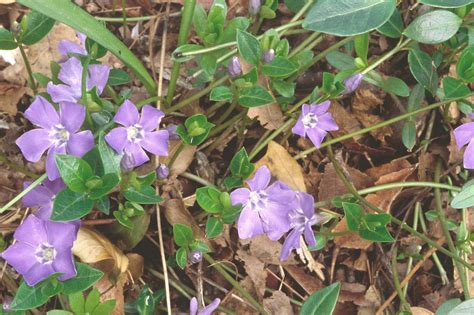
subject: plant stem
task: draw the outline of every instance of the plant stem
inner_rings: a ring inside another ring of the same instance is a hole
[[[122,0],[121,2],[122,8],[122,14],[123,32],[123,37],[126,38],[127,36],[127,22],[126,5],[126,0]]]
[[[253,298],[251,294],[244,289],[241,285],[220,266],[219,262],[216,262],[209,254],[205,253],[204,252],[203,256],[213,268],[214,268],[237,290],[241,293],[244,298],[255,307],[255,309],[259,311],[262,314],[267,314],[267,313],[263,307]]]
[[[268,138],[261,142],[259,146],[254,149],[249,155],[249,159],[252,160],[267,144],[277,136],[284,130],[288,128],[294,121],[294,120],[295,119],[291,118],[280,127],[273,132]]]
[[[441,197],[441,193],[439,188],[435,188],[434,191],[435,203],[435,207],[438,213],[438,217],[441,223],[442,229],[448,245],[449,250],[459,258],[459,252],[456,247],[451,237],[449,229],[447,225],[447,219],[445,213],[443,209]],[[453,261],[458,271],[458,273],[463,290],[463,293],[466,300],[470,299],[469,288],[466,279],[466,271],[462,265],[457,261]],[[440,181],[442,163],[440,159],[436,161],[434,177],[435,183]]]
[[[208,181],[194,174],[187,172],[183,172],[180,176],[194,181],[204,186],[207,186],[216,187],[215,185]]]
[[[240,113],[236,115],[226,122],[218,126],[211,130],[210,134],[209,132],[209,137],[213,136],[217,134],[221,131],[224,130],[230,126],[234,125],[235,124],[246,115],[247,110],[245,110]]]
[[[464,99],[474,95],[474,92],[464,97],[459,97],[447,100],[432,104],[426,107],[410,112],[401,115],[369,127],[361,129],[357,131],[344,135],[340,137],[331,139],[321,144],[320,149],[339,142],[352,138],[356,136],[364,134],[376,129],[390,125],[416,115],[423,112],[435,109],[445,104]],[[294,158],[296,159],[300,159],[313,152],[319,149],[314,147],[297,154]]]
[[[314,32],[299,45],[293,49],[289,55],[289,57],[291,57],[303,50],[310,50],[322,41],[325,38],[320,34],[322,33]]]
[[[183,142],[181,142],[179,146],[169,161],[167,166],[170,171],[172,167],[177,158],[184,148],[185,147],[185,143]]]
[[[402,42],[393,49],[383,56],[379,58],[379,59],[369,66],[362,71],[361,74],[365,74],[371,71],[377,67],[379,65],[385,61],[390,58],[401,50],[407,45],[411,42],[411,39],[406,39],[406,40]]]
[[[159,18],[163,15],[162,14],[158,14],[158,15],[147,16],[135,17],[126,17],[126,19],[127,23],[145,21],[153,20],[154,19]],[[123,17],[99,17],[95,16],[96,19],[100,21],[110,22],[114,22],[123,23]],[[180,12],[169,13],[169,17],[177,17],[181,15],[181,12]]]
[[[185,0],[181,19],[177,45],[180,46],[185,44],[187,40],[189,33],[194,13],[196,2],[196,0]],[[176,87],[177,80],[179,76],[179,72],[181,63],[174,61],[170,79],[168,87],[167,98],[167,104],[170,105],[173,99]]]
[[[417,230],[418,226],[419,214],[421,211],[421,204],[420,202],[416,202],[414,211],[413,220],[413,229]],[[413,258],[411,255],[408,259],[406,275],[408,275],[410,272],[412,268],[413,264]],[[403,289],[403,293],[404,297],[406,297],[408,288],[408,282],[407,284]]]
[[[25,189],[12,199],[5,205],[0,209],[0,213],[2,213],[12,206],[13,205],[29,192],[39,185],[47,178],[47,174],[43,174],[32,183]]]
[[[29,61],[27,56],[24,50],[23,45],[22,43],[18,43],[18,47],[20,51],[22,58],[25,64],[26,69],[28,73],[29,78],[28,83],[34,94],[37,94],[37,87]]]
[[[403,310],[410,309],[410,307],[404,295],[400,285],[400,281],[398,276],[397,263],[397,248],[395,245],[392,250],[391,266],[392,268],[393,283],[396,291],[400,299],[400,310]]]

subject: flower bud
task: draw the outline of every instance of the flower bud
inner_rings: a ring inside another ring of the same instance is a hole
[[[171,124],[167,126],[166,129],[168,131],[169,135],[169,139],[172,140],[179,140],[180,138],[176,133],[177,125],[173,124]]]
[[[135,165],[135,161],[133,155],[126,153],[122,156],[121,163],[120,162],[121,167],[124,172],[129,172],[133,169]]]
[[[259,13],[261,5],[261,0],[249,0],[249,13],[252,15],[257,15]]]
[[[228,71],[231,77],[236,77],[240,76],[242,72],[241,65],[240,61],[238,57],[234,56],[229,63],[228,67]]]
[[[198,250],[195,250],[190,253],[188,258],[191,264],[195,264],[201,262],[202,260],[202,252]]]
[[[355,91],[359,86],[364,76],[364,75],[359,73],[351,76],[344,80],[344,84],[346,89],[345,92],[347,93],[351,93]]]
[[[270,63],[275,57],[275,53],[274,49],[269,49],[264,52],[263,56],[262,60],[263,58],[264,63]]]
[[[169,171],[168,167],[164,164],[160,164],[156,170],[158,178],[161,179],[166,179],[169,175]]]

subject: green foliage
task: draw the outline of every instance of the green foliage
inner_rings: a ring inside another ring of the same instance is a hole
[[[444,98],[447,99],[455,98],[464,97],[468,96],[471,92],[471,90],[461,81],[448,76],[443,79],[443,84]]]
[[[52,215],[50,220],[57,221],[69,221],[73,220],[78,219],[86,215],[92,210],[94,203],[85,193],[80,193],[74,192],[67,188],[58,193],[54,201]]]
[[[462,23],[462,19],[452,12],[445,10],[435,10],[424,14],[418,17],[407,27],[403,33],[406,36],[421,43],[430,44],[436,44],[441,43],[449,39],[455,35]]]
[[[457,209],[467,208],[470,207],[474,206],[474,182],[470,181],[464,185],[461,191],[454,198],[451,202],[451,207]]]
[[[369,33],[365,33],[359,35],[355,37],[354,42],[354,46],[356,53],[357,57],[361,59],[364,63],[364,65],[368,65],[368,52],[370,35]]]
[[[271,62],[263,65],[262,68],[262,73],[270,77],[281,78],[285,78],[289,76],[294,73],[297,69],[297,65],[296,65],[288,59],[283,57],[276,56]]]
[[[238,30],[237,33],[237,38],[236,36],[238,50],[243,59],[250,64],[255,65],[259,64],[261,59],[262,53],[259,41],[256,37],[249,33],[244,31]]]
[[[176,130],[176,134],[178,134],[181,138],[184,143],[196,146],[200,144],[205,141],[210,131],[215,125],[209,122],[208,121],[206,116],[201,114],[197,114],[190,117],[186,119],[184,125],[179,125]]]
[[[215,217],[211,216],[210,216],[207,221],[205,229],[206,235],[207,238],[211,239],[221,234],[224,228],[222,221]]]
[[[233,175],[237,176],[243,179],[247,179],[253,172],[255,168],[254,164],[250,162],[246,149],[243,146],[236,154],[232,159],[230,165],[230,170],[232,174]]]
[[[455,299],[449,299],[442,303],[436,312],[435,315],[448,315],[450,311],[454,309],[457,305],[461,304],[462,301],[458,298],[453,298]]]
[[[412,74],[415,78],[423,87],[434,95],[438,86],[438,75],[432,59],[428,54],[416,48],[409,50],[408,60],[410,69]]]
[[[233,94],[232,90],[228,87],[224,86],[219,86],[212,89],[210,95],[210,100],[213,101],[231,101],[233,98]]]
[[[273,97],[266,89],[259,85],[255,85],[255,86],[243,88],[239,90],[238,103],[242,106],[250,108],[264,105],[269,104],[275,102]]]
[[[300,313],[302,315],[314,315],[325,314],[329,315],[332,314],[335,308],[339,294],[340,288],[340,283],[338,282],[319,290],[312,294],[304,303],[301,308]]]
[[[123,70],[119,69],[112,69],[110,72],[107,84],[111,86],[125,85],[131,82],[131,78],[127,72]]]
[[[63,286],[62,282],[57,281],[58,274],[54,274],[34,286],[29,286],[23,281],[20,285],[16,292],[15,297],[10,305],[10,309],[14,311],[23,310],[27,310],[35,308],[40,306],[46,303],[49,298],[57,294],[62,290]]]
[[[408,97],[410,94],[410,90],[407,84],[402,80],[398,78],[394,77],[389,77],[382,81],[382,88],[387,92],[403,97]]]
[[[76,262],[75,265],[76,265],[77,275],[73,278],[62,282],[63,284],[63,289],[62,293],[67,295],[87,290],[89,288],[103,276],[103,272],[90,266],[86,264]]]
[[[71,308],[75,315],[84,315],[88,314],[93,315],[106,315],[110,314],[115,307],[116,301],[114,300],[108,300],[104,302],[100,303],[100,292],[95,287],[88,295],[85,300],[82,292],[77,292],[68,296]]]
[[[474,306],[474,300],[470,299],[461,303],[455,307],[450,311],[449,311],[448,315],[454,315],[467,314],[471,313]]]
[[[21,32],[19,41],[24,44],[28,45],[32,45],[38,42],[49,33],[49,31],[53,28],[55,21],[52,19],[36,11],[33,11],[23,17],[21,23],[20,23],[22,31]]]
[[[474,45],[470,45],[464,49],[456,64],[456,71],[458,76],[463,80],[469,83],[473,83],[474,81]]]
[[[414,121],[410,120],[404,124],[402,131],[402,141],[406,148],[411,152],[416,143],[417,136],[416,131],[416,124]]]
[[[387,22],[386,22],[376,30],[388,37],[393,38],[399,38],[403,35],[404,26],[401,14],[398,10],[394,10],[394,11],[392,15]]]
[[[447,8],[453,8],[465,6],[472,3],[472,0],[418,0],[418,2],[432,6],[436,7]]]
[[[153,187],[149,186],[145,186],[138,189],[134,187],[128,187],[123,193],[124,197],[129,201],[131,202],[135,202],[141,204],[154,204],[159,203],[163,200],[160,196],[156,195],[155,189]]]
[[[143,315],[153,315],[155,310],[156,305],[158,305],[163,298],[165,294],[165,289],[159,289],[153,294],[147,285],[145,285],[141,290],[136,300],[131,303],[127,303],[125,306],[125,313],[137,313]]]
[[[0,50],[11,50],[15,49],[19,46],[18,45],[15,40],[12,33],[4,28],[0,28]]]
[[[174,224],[173,227],[173,235],[175,243],[179,246],[187,246],[191,244],[194,240],[194,237],[192,229],[186,225],[182,224]]]
[[[86,186],[87,180],[93,176],[92,169],[89,164],[80,158],[70,155],[65,155],[59,154],[55,156],[57,166],[61,175],[61,177],[69,189],[74,192],[84,192],[88,190],[88,187]]]
[[[218,213],[222,212],[223,208],[224,208],[222,204],[220,199],[221,193],[217,188],[211,187],[205,186],[207,187],[201,187],[196,190],[196,199],[201,208],[203,208],[206,212],[211,213]]]
[[[183,269],[186,267],[187,261],[187,252],[185,247],[180,247],[176,252],[176,262],[181,269]]]

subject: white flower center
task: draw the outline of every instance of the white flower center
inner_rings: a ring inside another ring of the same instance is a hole
[[[51,264],[54,260],[56,256],[56,251],[54,247],[48,243],[44,242],[37,247],[37,248],[35,252],[35,256],[38,261],[43,264]]]
[[[142,126],[138,124],[136,124],[127,128],[127,136],[128,140],[134,143],[139,143],[144,137],[144,131]]]
[[[68,142],[70,135],[69,131],[61,124],[56,124],[51,130],[49,134],[50,139],[56,146],[60,146],[65,144]]]
[[[262,190],[258,190],[260,191],[254,191],[250,192],[249,197],[249,201],[250,203],[253,207],[262,208],[266,207],[268,196],[266,192]]]
[[[308,113],[302,118],[302,122],[305,128],[309,129],[312,128],[316,127],[316,126],[318,122],[318,117],[313,113]]]

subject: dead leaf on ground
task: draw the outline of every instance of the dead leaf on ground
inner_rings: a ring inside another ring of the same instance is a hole
[[[282,248],[282,244],[276,241],[270,241],[266,235],[262,235],[249,239],[240,239],[239,241],[242,246],[248,246],[250,254],[258,258],[258,259],[266,264],[280,265],[293,265],[297,264],[296,260],[295,260],[293,255],[290,255],[288,259],[283,262],[279,260],[280,253]]]
[[[450,142],[448,146],[449,154],[448,164],[455,164],[461,162],[463,159],[463,154],[464,150],[459,150],[455,140],[453,131],[450,131]]]
[[[176,159],[170,169],[170,173],[177,176],[181,174],[187,170],[189,166],[192,162],[194,158],[194,155],[196,151],[196,147],[189,145],[185,145],[181,152],[179,154],[179,158]],[[168,164],[170,159],[175,153],[179,147],[182,141],[175,140],[170,142],[169,151],[168,157],[162,160],[163,163]]]
[[[0,111],[3,111],[16,116],[17,110],[17,105],[20,100],[25,93],[26,89],[24,87],[10,84],[6,83],[0,83],[0,99],[2,100],[0,104]]]
[[[252,281],[259,298],[259,300],[263,299],[263,296],[265,292],[265,287],[266,283],[267,273],[265,270],[265,264],[256,257],[252,255],[249,255],[246,251],[242,250],[238,250],[237,255],[238,259],[244,262],[244,267],[247,274]]]
[[[340,130],[330,133],[337,137],[345,134],[354,132],[361,129],[361,125],[357,119],[343,107],[340,103],[336,101],[332,101],[329,110],[336,122]],[[353,139],[358,140],[363,136],[357,136]]]
[[[412,315],[434,315],[434,313],[424,308],[420,307],[411,307],[410,309],[412,313]]]
[[[318,290],[323,288],[324,286],[322,282],[318,277],[308,273],[300,267],[292,265],[284,266],[284,268],[288,273],[305,291],[309,296]]]
[[[17,1],[15,0],[0,0],[0,4],[4,5],[9,4],[15,3]]]
[[[268,313],[272,315],[276,315],[281,314],[290,315],[294,314],[289,298],[286,294],[280,291],[274,291],[271,297],[264,299],[263,304],[264,308],[266,309]]]
[[[115,300],[115,306],[113,310],[109,315],[119,315],[124,314],[124,307],[125,303],[124,296],[124,286],[126,282],[127,278],[126,274],[121,274],[118,280],[115,284],[112,284],[107,277],[102,277],[99,281],[94,284],[94,287],[97,288],[100,293],[100,301],[104,302],[108,300]]]
[[[268,145],[266,154],[257,162],[255,164],[256,169],[264,165],[268,167],[273,176],[274,176],[285,183],[291,188],[295,190],[306,192],[304,177],[302,168],[284,147],[273,141],[271,141]]]
[[[365,173],[371,177],[374,181],[378,181],[382,176],[398,171],[398,170],[407,168],[411,167],[411,163],[404,159],[398,159],[385,164],[375,167],[368,169]]]
[[[128,273],[130,280],[134,283],[138,281],[138,279],[142,277],[144,270],[144,257],[139,254],[135,253],[129,253],[125,256],[127,256],[129,260]]]

